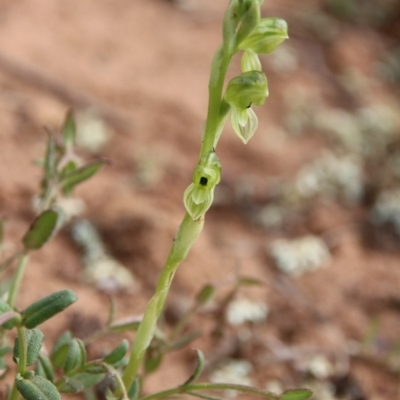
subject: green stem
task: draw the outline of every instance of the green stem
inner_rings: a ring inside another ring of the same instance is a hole
[[[27,346],[25,328],[21,327],[17,327],[18,334],[19,348],[18,369],[19,374],[23,375],[26,371],[27,363]]]
[[[18,329],[17,327],[19,346],[18,371],[19,374],[22,375],[25,373],[27,365],[27,344],[26,339],[25,328],[19,327]],[[12,389],[10,393],[9,400],[17,400],[21,397],[17,389],[15,380]]]
[[[222,97],[222,92],[227,71],[231,62],[232,54],[228,53],[227,49],[221,46],[215,54],[212,64],[209,85],[209,100],[207,117],[203,140],[200,155],[201,157],[213,150],[215,143],[215,137],[219,127]]]
[[[12,389],[8,398],[8,400],[19,400],[20,396],[16,385],[16,382],[13,383]]]
[[[18,264],[14,275],[9,293],[8,298],[8,303],[10,307],[14,307],[15,302],[21,283],[24,274],[28,259],[28,255],[24,253],[20,255],[20,256]]]
[[[189,251],[201,232],[204,224],[204,219],[200,219],[195,221],[186,213],[175,238],[171,249],[158,281],[155,293],[147,305],[146,309],[141,322],[139,326],[131,352],[130,358],[122,377],[123,382],[126,388],[130,387],[135,379],[144,356],[145,352],[150,344],[155,332],[157,321],[162,312],[169,289],[176,271],[179,265],[186,257]],[[118,389],[115,394],[120,395],[120,391]]]
[[[265,392],[253,387],[248,386],[244,385],[233,384],[211,383],[199,383],[197,384],[191,384],[170,389],[155,393],[141,398],[140,400],[145,400],[164,399],[176,395],[192,392],[199,390],[233,390],[242,393],[247,393],[254,394],[274,400],[278,400],[279,396],[269,392]]]

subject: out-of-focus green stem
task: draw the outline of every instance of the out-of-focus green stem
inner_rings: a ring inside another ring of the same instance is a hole
[[[28,259],[28,255],[24,253],[20,255],[20,256],[18,264],[13,278],[10,290],[8,296],[8,304],[12,307],[14,307],[15,302],[17,294],[21,284],[22,279],[24,274]]]

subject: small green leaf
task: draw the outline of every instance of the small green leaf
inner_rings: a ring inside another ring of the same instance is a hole
[[[27,347],[27,358],[26,362],[27,366],[33,365],[36,361],[39,355],[42,344],[44,338],[44,334],[38,329],[31,330],[23,329],[21,331],[25,336],[25,340]],[[13,353],[13,358],[14,362],[18,363],[19,355],[20,351],[19,346],[20,342],[18,337],[15,338]]]
[[[66,331],[57,339],[55,343],[51,352],[50,357],[51,360],[57,368],[63,365],[65,358],[67,350],[62,350],[66,347],[68,350],[68,346],[67,346],[72,339],[72,334],[68,331]],[[60,352],[64,352],[65,351],[64,357],[61,364],[57,362],[60,358]]]
[[[153,372],[158,369],[162,361],[164,354],[161,350],[160,348],[156,347],[155,348],[149,347],[146,352],[144,362],[144,368],[146,373],[148,374]]]
[[[60,394],[58,393],[57,389],[51,382],[44,378],[40,376],[35,376],[31,379],[26,379],[22,378],[22,376],[18,374],[16,378],[16,385],[19,392],[20,392],[24,399],[29,400],[61,400]]]
[[[71,110],[67,113],[62,129],[63,141],[63,142],[65,146],[68,150],[72,148],[74,146],[76,137],[76,123]]]
[[[188,392],[191,396],[203,399],[210,400],[227,400],[227,399],[220,397],[207,394],[196,392]]]
[[[35,250],[41,248],[54,234],[56,230],[60,217],[60,213],[54,210],[50,209],[43,212],[34,220],[29,229],[23,238],[23,243],[26,250]]]
[[[76,185],[90,178],[104,166],[105,162],[104,160],[98,160],[83,166],[69,173],[64,175],[60,180],[60,184],[61,188],[65,195],[69,195],[72,191]]]
[[[139,398],[141,387],[141,383],[139,378],[136,378],[132,384],[128,391],[128,396],[130,400],[136,400]]]
[[[305,389],[296,389],[298,390],[293,390],[285,391],[279,398],[279,400],[305,400],[309,399],[312,395],[312,391]]]
[[[78,167],[77,162],[74,160],[69,160],[63,167],[60,172],[60,179],[64,179],[62,178],[70,174],[75,171]]]
[[[204,286],[203,287],[197,295],[196,297],[196,301],[198,304],[203,306],[211,301],[215,295],[215,288],[212,284],[208,284]]]
[[[109,327],[113,322],[115,317],[116,311],[116,304],[114,298],[111,296],[109,296],[110,306],[109,310],[109,314],[106,325],[107,326]]]
[[[238,281],[238,285],[243,286],[261,286],[265,284],[257,278],[247,277],[239,277]]]
[[[128,340],[124,339],[115,349],[106,356],[104,357],[103,361],[108,364],[113,365],[117,363],[123,359],[129,348],[129,344]]]
[[[74,375],[70,378],[64,377],[65,381],[59,386],[59,391],[63,393],[77,393],[82,391],[97,384],[103,379],[105,375],[104,373],[100,374],[79,373]]]
[[[105,396],[106,400],[119,400],[108,387],[105,393]]]
[[[54,381],[54,373],[52,365],[49,358],[45,355],[41,352],[37,360],[35,371],[36,375],[39,375],[52,382]]]
[[[8,330],[13,329],[20,319],[20,315],[12,310],[12,309],[7,303],[0,299],[0,326]]]
[[[193,341],[203,335],[202,334],[201,331],[196,331],[188,334],[180,338],[176,341],[168,346],[169,350],[174,350],[179,349],[186,346]]]
[[[25,327],[31,329],[44,322],[63,310],[72,304],[78,299],[75,293],[69,290],[61,290],[63,291],[56,292],[34,303],[25,309],[22,313],[22,321]]]
[[[48,139],[46,152],[44,162],[45,182],[45,186],[49,185],[51,181],[54,177],[56,173],[56,166],[57,162],[56,157],[56,143],[54,135],[50,132],[48,132]]]
[[[4,347],[0,347],[0,358],[4,357],[4,356],[14,350],[13,349],[11,346],[6,346]]]
[[[131,317],[133,318],[129,318],[115,322],[109,327],[112,332],[116,332],[120,333],[130,331],[136,331],[138,328],[140,324],[142,317],[138,318],[139,317]]]
[[[80,339],[72,339],[70,343],[69,342],[69,347],[66,355],[65,360],[63,367],[65,373],[67,374],[76,369],[81,367],[85,364],[86,360],[86,351],[85,347],[83,343]]]
[[[205,362],[205,358],[203,353],[200,349],[195,349],[197,357],[197,362],[196,367],[193,373],[189,378],[182,386],[185,386],[197,380],[200,376],[203,371]]]

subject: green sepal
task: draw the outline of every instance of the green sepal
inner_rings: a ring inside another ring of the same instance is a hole
[[[79,339],[72,339],[69,345],[68,349],[63,366],[63,371],[67,374],[76,369],[83,367],[86,361],[86,350],[83,342]]]
[[[71,378],[64,377],[64,381],[59,386],[59,391],[63,393],[78,393],[86,389],[95,385],[101,381],[104,377],[106,373],[96,374],[91,374],[83,372],[83,373],[74,374]]]
[[[113,365],[117,364],[119,362],[123,359],[129,348],[129,344],[128,340],[124,339],[114,350],[104,357],[103,361],[108,364]]]
[[[44,334],[38,329],[30,330],[25,329],[21,329],[21,334],[25,335],[25,340],[27,348],[26,351],[27,357],[26,361],[26,365],[29,366],[33,365],[36,361],[39,355],[42,344],[44,338]],[[13,358],[14,362],[18,364],[18,362],[20,351],[20,343],[18,336],[15,339],[13,351]]]
[[[241,66],[242,72],[257,71],[261,71],[262,68],[261,63],[257,54],[252,49],[248,49],[244,51],[244,52],[241,59]]]
[[[36,363],[35,371],[36,375],[39,375],[52,382],[54,381],[54,373],[52,365],[50,360],[47,356],[42,353],[40,353]]]
[[[76,123],[71,110],[67,113],[62,129],[63,143],[67,150],[69,150],[74,146],[76,138]]]
[[[249,141],[254,134],[258,126],[258,120],[256,115],[252,108],[242,109],[238,109],[233,107],[231,115],[231,123],[233,128],[235,132],[239,137],[245,145]]]
[[[22,239],[24,246],[26,250],[35,250],[41,248],[46,242],[50,240],[55,233],[60,224],[61,216],[60,210],[51,209],[43,211],[40,215],[38,215],[35,219]]]
[[[205,363],[205,359],[204,355],[202,351],[198,349],[195,349],[196,353],[197,359],[196,367],[193,373],[188,379],[182,386],[185,386],[190,384],[196,381],[200,376],[204,369]]]
[[[68,173],[65,173],[60,179],[60,186],[64,194],[67,195],[71,194],[72,191],[76,185],[90,178],[97,172],[105,165],[105,161],[101,160],[97,160],[83,166]]]
[[[19,373],[16,378],[16,386],[19,391],[25,400],[62,400],[60,395],[53,383],[44,378],[40,376],[36,375],[31,379],[27,379],[23,378]]]
[[[279,400],[305,400],[309,399],[312,395],[312,391],[305,389],[298,389],[296,390],[292,390],[286,391],[282,394],[279,396]]]
[[[52,317],[66,308],[72,304],[78,299],[75,293],[69,290],[63,290],[54,293],[34,303],[25,309],[22,313],[22,321],[23,325],[29,329],[34,328]]]
[[[240,25],[236,35],[236,46],[238,46],[254,29],[258,24],[260,20],[260,8],[257,1],[252,0],[246,11],[245,11],[243,15],[240,19]]]
[[[228,84],[224,99],[234,107],[241,109],[245,109],[253,105],[258,106],[263,105],[268,95],[268,89],[267,80],[265,74],[259,71],[249,71],[241,74],[231,80]]]
[[[270,17],[262,19],[249,35],[238,45],[241,50],[251,49],[258,54],[267,54],[275,50],[278,45],[288,38],[288,28],[287,23],[283,19]]]

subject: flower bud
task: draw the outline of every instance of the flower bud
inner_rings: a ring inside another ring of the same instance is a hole
[[[248,49],[246,50],[245,50],[241,59],[241,66],[242,72],[257,71],[261,71],[261,64],[257,54],[253,50],[249,49]]]
[[[249,141],[254,134],[258,126],[258,121],[257,117],[255,113],[251,108],[243,109],[238,109],[233,106],[231,116],[231,123],[233,128],[235,132],[243,142],[245,145]]]
[[[228,85],[225,96],[225,100],[233,107],[244,109],[249,107],[252,105],[260,106],[264,104],[265,100],[268,95],[268,89],[266,76],[262,72],[256,71],[248,71],[232,79]]]
[[[192,183],[186,190],[184,193],[184,201],[185,207],[187,211],[190,215],[193,220],[197,220],[198,219],[207,212],[211,205],[214,197],[213,193],[213,189],[205,189],[198,185]]]
[[[281,43],[288,38],[288,27],[285,20],[278,18],[266,18],[261,20],[248,36],[239,44],[239,48],[243,50],[250,49],[259,54],[266,54],[272,52]]]

